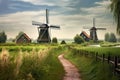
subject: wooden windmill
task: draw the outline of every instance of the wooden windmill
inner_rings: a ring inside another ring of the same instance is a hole
[[[90,33],[90,39],[96,42],[98,39],[97,34],[97,30],[106,30],[106,28],[96,28],[95,25],[95,18],[93,18],[93,27],[92,27],[89,29]],[[84,26],[84,28],[85,28],[85,27]],[[87,29],[88,29],[88,28],[87,27]]]
[[[39,35],[37,41],[39,43],[47,43],[51,42],[51,39],[49,31],[50,28],[55,28],[59,29],[61,27],[59,26],[53,25],[49,25],[48,16],[48,10],[46,8],[46,23],[42,23],[34,21],[32,21],[32,25],[40,26],[38,28],[38,33]]]

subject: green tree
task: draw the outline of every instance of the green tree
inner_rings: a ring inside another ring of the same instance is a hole
[[[120,42],[120,38],[118,38],[117,41]]]
[[[84,42],[84,40],[81,36],[77,34],[74,38],[74,42],[78,44],[80,44]]]
[[[7,36],[4,31],[0,33],[0,43],[5,43],[7,39]]]
[[[63,40],[62,39],[61,44],[66,44],[65,40]]]
[[[112,13],[113,13],[113,15],[117,24],[117,32],[120,36],[120,0],[111,0],[110,8]]]
[[[106,33],[105,36],[105,41],[109,41],[109,37],[110,37],[109,33]]]
[[[111,33],[110,35],[109,42],[117,42],[117,39],[114,33]]]
[[[56,37],[55,36],[52,40],[52,43],[58,43],[58,41]]]
[[[20,31],[16,37],[16,39],[21,35],[25,33],[21,31],[21,33]]]

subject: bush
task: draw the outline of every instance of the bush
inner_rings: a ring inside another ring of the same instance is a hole
[[[120,42],[120,38],[118,38],[117,41]]]
[[[5,43],[7,39],[7,34],[6,36],[5,32],[1,32],[0,35],[0,43]]]
[[[105,41],[112,42],[117,42],[117,39],[114,33],[109,33],[111,34],[107,33],[105,35]]]
[[[63,40],[62,39],[61,44],[66,44],[65,40]]]
[[[52,40],[52,43],[58,43],[57,38],[55,36]]]
[[[117,39],[114,33],[111,33],[110,35],[109,42],[117,42]]]
[[[80,36],[77,34],[74,38],[74,42],[78,44],[84,43],[84,39]]]
[[[106,33],[105,36],[105,41],[109,41],[109,37],[110,37],[109,33]]]

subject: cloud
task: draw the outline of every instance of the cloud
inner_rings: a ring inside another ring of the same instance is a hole
[[[111,27],[106,31],[98,31],[99,38],[103,39],[104,37],[105,32],[110,31],[113,31],[114,29],[112,22],[112,18],[109,12],[106,7],[108,6],[109,2],[110,1],[106,1],[94,2],[94,6],[88,7],[87,8],[85,7],[76,6],[76,4],[81,3],[79,2],[83,0],[75,0],[77,1],[69,0],[63,0],[59,1],[53,0],[49,1],[45,0],[23,0],[24,2],[23,6],[21,9],[22,4],[21,6],[20,3],[16,2],[13,4],[11,4],[12,8],[16,8],[17,11],[10,14],[5,14],[0,16],[0,30],[5,30],[7,33],[9,38],[12,37],[14,38],[20,31],[24,31],[26,33],[32,38],[37,39],[38,35],[37,28],[37,26],[33,26],[32,24],[32,20],[40,22],[45,23],[45,10],[41,9],[42,10],[37,9],[39,10],[33,9],[36,8],[38,8],[41,4],[52,6],[60,6],[58,7],[53,7],[49,12],[49,20],[50,24],[59,25],[61,26],[61,28],[60,30],[56,30],[52,29],[52,37],[65,38],[72,38],[77,34],[78,34],[83,30],[84,30],[88,32],[90,31],[83,29],[83,25],[84,26],[92,27],[92,18],[95,17],[96,19],[96,26],[101,27]],[[32,4],[33,7],[34,6],[34,8],[32,7],[32,9],[31,10],[29,6]],[[62,3],[64,2],[69,2],[67,3]],[[21,10],[23,7],[24,10]],[[13,1],[17,1],[19,0],[15,0]],[[52,3],[53,5],[49,4]],[[28,8],[24,9],[26,7]],[[74,5],[71,5],[72,4]],[[20,12],[19,10],[20,9]],[[111,29],[112,27],[112,30]]]
[[[98,6],[94,6],[89,8],[81,8],[80,10],[84,12],[88,12],[86,13],[90,14],[103,15],[106,13],[108,13],[109,9],[108,11],[108,7],[110,3],[110,1],[104,1],[100,2],[95,2],[94,4]]]
[[[10,37],[16,36],[20,31],[23,31],[30,35],[30,37],[35,38],[33,39],[37,38],[38,34],[37,29],[36,27],[38,26],[33,26],[32,24],[32,20],[40,22],[43,22],[44,24],[45,20],[45,11],[26,11],[22,12],[19,12],[11,14],[3,15],[5,16],[0,16],[0,26],[1,30],[4,30],[8,32],[9,33],[10,33],[10,32],[14,34],[10,35],[8,34],[9,38]],[[72,16],[74,15],[69,16],[71,15],[68,16],[64,15],[58,15],[54,16],[53,14],[57,13],[55,12],[50,12],[49,20],[50,24],[59,25],[61,26],[61,30],[59,31],[57,30],[56,32],[53,28],[52,33],[53,35],[51,36],[57,36],[58,34],[55,34],[59,32],[59,35],[58,37],[61,38],[70,38],[76,34],[76,30],[79,34],[81,27],[82,26],[77,26],[81,24],[80,23],[78,20],[79,18],[82,18],[82,16],[76,15]],[[74,30],[74,32],[72,33],[71,32],[71,30]],[[68,34],[71,34],[71,35],[72,36],[68,36]],[[77,31],[76,29],[77,27]],[[78,19],[77,18],[78,16]],[[32,34],[33,33],[35,34]]]
[[[79,4],[80,0],[72,1],[74,0],[19,0],[21,1],[33,4],[35,6],[40,6],[38,7],[43,6],[48,6],[43,8],[45,9],[46,8],[51,9],[55,10],[57,12],[62,13],[60,14],[67,12],[65,13],[70,12],[72,12],[76,10],[78,8],[75,7],[77,3],[78,4]],[[50,8],[50,7],[51,7],[52,8]],[[78,6],[78,5],[77,5],[77,6]]]
[[[55,6],[69,6],[70,4],[74,4],[73,5],[77,3],[79,0],[74,1],[72,0],[56,0],[58,1],[54,0],[23,0],[21,1],[28,2],[29,2],[35,5],[42,5]]]

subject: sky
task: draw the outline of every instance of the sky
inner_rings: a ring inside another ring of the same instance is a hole
[[[82,31],[86,31],[89,35],[89,28],[93,27],[93,25],[92,21],[94,17],[96,20],[96,27],[105,28],[108,30],[99,30],[97,31],[98,37],[98,39],[104,39],[104,37],[105,33],[110,32],[114,32],[115,34],[116,29],[116,25],[114,21],[113,16],[108,7],[110,3],[110,0],[0,0],[0,32],[3,31],[6,33],[8,38],[15,38],[18,34],[21,31],[25,32],[29,37],[33,39],[37,39],[38,35],[37,26],[32,25],[32,21],[35,21],[45,23],[45,9],[48,9],[49,11],[49,24],[58,25],[60,26],[60,30],[52,29],[50,34],[52,38],[55,37],[56,37],[59,39],[73,39],[76,34],[80,34]],[[86,28],[88,29],[85,29]]]

